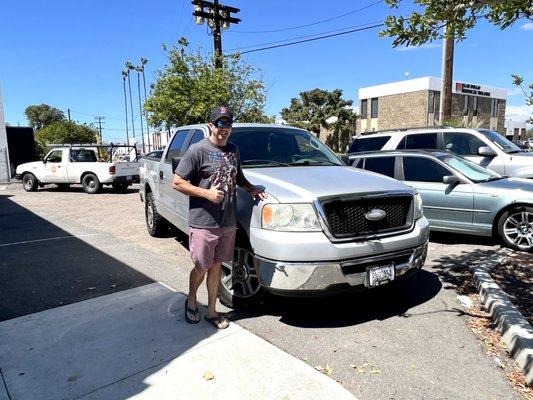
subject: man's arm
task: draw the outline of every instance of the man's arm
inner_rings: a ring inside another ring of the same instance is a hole
[[[209,189],[200,188],[192,184],[177,174],[174,174],[172,185],[173,189],[177,190],[182,193],[189,196],[200,197],[204,198],[214,203],[219,203],[224,197],[224,192],[220,190],[218,186],[213,186]]]

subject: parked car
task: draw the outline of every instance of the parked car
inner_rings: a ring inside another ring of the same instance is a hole
[[[499,236],[506,246],[525,251],[533,251],[533,180],[502,176],[465,159],[446,151],[432,151],[399,150],[360,153],[354,160],[353,166],[369,171],[380,173],[404,182],[417,190],[422,196],[425,217],[429,220],[431,230],[463,233],[484,236]]]
[[[103,185],[111,185],[116,191],[124,191],[134,182],[139,182],[138,168],[139,164],[135,162],[107,162],[101,156],[100,150],[106,148],[111,155],[116,147],[129,147],[117,145],[111,146],[92,144],[84,145],[52,145],[50,151],[42,160],[19,165],[16,169],[16,178],[22,179],[23,187],[26,191],[35,191],[39,187],[49,184],[54,184],[65,189],[72,184],[81,183],[85,192],[90,194],[97,193]]]
[[[419,149],[442,150],[448,150],[475,163],[502,175],[524,178],[533,178],[533,153],[525,152],[520,148],[495,131],[487,129],[476,129],[441,127],[430,127],[431,128],[404,129],[359,135],[352,143],[348,151],[349,154],[355,154],[362,151],[381,150]]]
[[[221,301],[230,306],[256,300],[264,290],[283,295],[316,294],[351,288],[369,288],[395,280],[421,268],[425,262],[429,227],[423,215],[420,197],[411,187],[390,178],[349,168],[328,148],[307,131],[287,126],[254,124],[235,124],[230,140],[238,146],[245,177],[254,184],[265,187],[269,197],[263,201],[254,201],[246,190],[237,188],[237,214],[238,226],[234,262],[223,264],[220,295]],[[147,230],[153,236],[162,235],[169,223],[187,233],[189,197],[172,189],[173,172],[181,157],[191,145],[208,137],[209,133],[207,125],[196,125],[177,128],[160,161],[145,159],[146,170],[141,179],[140,196],[145,203]]]

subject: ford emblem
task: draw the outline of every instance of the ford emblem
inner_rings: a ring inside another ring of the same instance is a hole
[[[386,212],[380,209],[372,209],[367,213],[365,214],[365,218],[370,221],[377,221],[381,220],[386,217]]]

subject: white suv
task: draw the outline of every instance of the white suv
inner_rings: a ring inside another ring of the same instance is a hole
[[[524,151],[497,132],[487,129],[479,129],[440,127],[429,128],[403,129],[364,134],[355,138],[348,151],[349,155],[365,151],[406,149],[447,150],[503,175],[525,178],[533,178],[533,153]]]

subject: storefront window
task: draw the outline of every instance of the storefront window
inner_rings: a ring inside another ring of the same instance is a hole
[[[374,98],[372,99],[371,100],[371,118],[378,118],[378,98]]]

